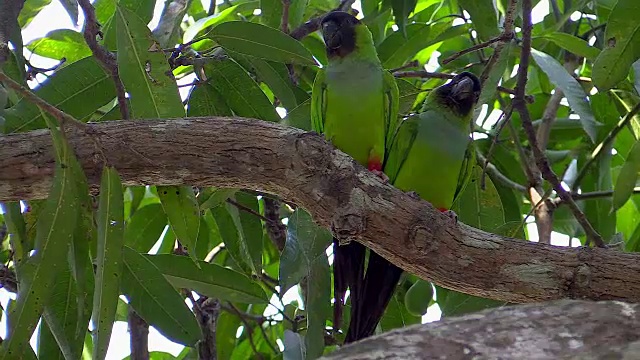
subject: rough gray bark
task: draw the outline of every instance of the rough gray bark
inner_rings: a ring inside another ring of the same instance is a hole
[[[317,135],[277,124],[247,119],[210,117],[166,120],[111,121],[92,125],[92,131],[69,129],[68,137],[92,184],[98,184],[104,161],[116,167],[126,185],[154,184],[159,185],[183,184],[251,189],[276,194],[307,209],[318,223],[332,229],[337,238],[361,242],[403,269],[444,287],[470,294],[514,303],[541,301],[563,298],[611,299],[640,302],[640,255],[593,248],[565,248],[533,243],[488,233],[460,224],[456,225],[426,202],[414,198],[386,184]],[[54,163],[48,129],[0,137],[0,201],[46,198],[52,179]]]
[[[346,346],[321,359],[361,360],[389,359],[547,359],[638,359],[640,355],[640,305],[613,301],[597,302],[570,300],[562,300],[550,303],[523,305],[494,309],[432,323],[412,326],[395,330]]]

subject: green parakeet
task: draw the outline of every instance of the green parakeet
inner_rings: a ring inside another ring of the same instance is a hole
[[[481,86],[479,79],[469,72],[463,72],[453,78],[450,82],[435,89],[428,95],[419,113],[401,122],[395,135],[384,170],[393,185],[401,190],[415,192],[423,199],[430,202],[433,206],[444,212],[449,210],[468,182],[475,159],[470,136],[473,110],[480,94]]]
[[[392,184],[400,190],[417,193],[422,199],[431,202],[433,206],[455,218],[455,213],[449,210],[469,179],[475,158],[470,137],[472,114],[481,90],[480,82],[476,76],[466,71],[453,78],[450,82],[435,89],[428,95],[419,114],[412,116],[401,122],[394,136],[385,164],[384,171]],[[371,332],[363,337],[371,335],[384,312],[389,299],[377,297],[381,291],[393,291],[403,271],[382,258],[373,253],[370,256],[361,296],[369,301],[369,313],[357,314],[365,319],[360,327]]]
[[[345,12],[336,11],[328,14],[320,21],[328,59],[327,67],[319,70],[313,86],[311,106],[311,118],[314,131],[321,133],[335,146],[351,156],[362,165],[384,178],[382,171],[388,148],[397,127],[399,96],[397,85],[392,75],[382,67],[373,42],[371,33],[366,26],[353,16]],[[351,308],[351,319],[345,342],[352,342],[371,335],[393,293],[397,280],[388,286],[382,286],[376,297],[383,299],[372,301],[362,295],[366,247],[356,242],[341,246],[334,238],[334,328],[339,329],[347,288],[350,288]],[[371,319],[370,313],[381,313],[377,318]],[[369,308],[381,303],[382,310]],[[371,252],[370,258],[378,256]],[[372,328],[367,322],[373,322]]]

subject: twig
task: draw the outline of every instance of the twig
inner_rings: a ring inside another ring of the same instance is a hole
[[[485,187],[485,177],[489,163],[489,159],[492,157],[493,151],[497,143],[501,133],[506,123],[510,121],[513,109],[512,107],[508,107],[507,111],[503,111],[499,118],[497,122],[498,126],[494,135],[490,146],[487,152],[486,158],[478,151],[477,153],[482,162],[483,162],[481,178],[481,188],[484,189]]]
[[[607,198],[613,196],[614,190],[604,190],[600,191],[596,191],[583,193],[571,193],[574,200],[589,200],[594,199]],[[558,205],[564,204],[561,198],[557,198],[553,201]],[[633,190],[633,194],[640,194],[640,187],[635,187]]]
[[[240,210],[246,212],[255,216],[266,222],[270,222],[271,220],[265,217],[261,214],[241,204],[240,204],[233,200],[227,198],[226,202],[236,207]]]
[[[442,73],[438,72],[431,72],[422,70],[412,71],[395,71],[395,69],[391,71],[396,78],[428,78],[447,79],[451,79],[455,77],[455,74]],[[515,95],[515,90],[500,86],[495,87],[498,91],[512,95]],[[525,99],[528,103],[532,103],[534,99],[531,95],[526,95]],[[400,69],[405,67],[401,67]]]
[[[191,295],[191,300],[194,305],[194,313],[195,313],[203,335],[203,337],[197,344],[199,359],[216,359],[217,354],[216,337],[216,332],[217,322],[221,307],[219,300],[201,295],[197,301],[194,301]]]
[[[528,190],[525,186],[518,183],[510,179],[505,175],[493,164],[489,162],[487,158],[486,158],[477,150],[477,157],[480,162],[484,163],[486,172],[491,174],[504,185],[515,190],[519,192],[525,192]]]
[[[591,35],[599,30],[603,30],[606,28],[607,24],[606,22],[601,24],[600,24],[597,26],[593,27],[585,32],[584,34],[580,36],[583,40],[588,41]]]
[[[133,360],[149,360],[148,340],[149,330],[149,324],[137,314],[130,304],[128,307],[128,317],[127,321],[130,335],[130,348],[131,352],[130,357]]]
[[[392,69],[388,70],[392,73],[395,73],[402,70],[413,67],[417,67],[420,66],[419,61],[417,60],[413,60],[397,68]]]
[[[507,41],[503,41],[497,43],[494,49],[493,55],[489,59],[480,77],[481,83],[485,83],[493,67],[497,64],[501,57],[503,52],[504,47]],[[509,1],[504,21],[504,27],[503,34],[509,33],[514,34],[514,24],[516,16],[517,5],[516,1]]]
[[[522,29],[523,37],[516,89],[517,94],[513,100],[513,107],[519,111],[525,132],[531,145],[533,155],[536,163],[541,172],[544,179],[550,182],[556,192],[571,209],[576,219],[582,226],[588,239],[592,241],[599,247],[606,247],[603,239],[591,225],[584,214],[577,205],[568,191],[564,189],[561,183],[549,165],[548,160],[542,150],[538,145],[534,128],[524,99],[531,48],[531,32],[532,28],[531,17],[531,0],[522,0],[522,11],[523,25]]]
[[[216,9],[216,5],[217,1],[215,0],[210,0],[209,8],[207,12],[207,16],[210,16],[215,14]]]
[[[578,189],[581,182],[586,175],[589,169],[602,153],[615,139],[619,132],[629,124],[632,118],[640,112],[640,101],[620,120],[600,144],[598,144],[585,164],[579,172],[573,184],[572,188],[574,192]]]
[[[393,72],[393,75],[398,78],[408,77],[409,78],[429,78],[448,79],[452,79],[456,75],[451,74],[436,72],[432,72],[421,70],[423,71],[403,71]]]
[[[85,28],[83,34],[86,42],[94,56],[111,77],[115,85],[118,103],[122,119],[126,120],[130,118],[130,114],[126,100],[126,94],[124,85],[119,76],[119,72],[115,55],[99,44],[98,45],[97,36],[102,34],[96,16],[94,7],[89,0],[78,0],[78,3],[82,9],[85,17]]]
[[[18,93],[28,101],[34,104],[55,118],[61,125],[70,124],[79,128],[85,131],[89,131],[88,125],[76,119],[70,115],[60,110],[36,95],[31,91],[13,80],[4,73],[0,72],[0,82],[3,82],[4,84]]]
[[[326,14],[324,14],[315,17],[304,23],[292,31],[289,35],[298,40],[300,40],[306,36],[318,30],[322,19]],[[331,11],[345,11],[351,7],[355,0],[342,0],[338,7]]]
[[[507,42],[511,40],[515,37],[515,32],[503,32],[503,33],[489,40],[475,45],[457,52],[442,61],[442,64],[445,65],[464,55],[469,53],[475,51],[488,47],[494,43],[499,42]]]
[[[258,351],[254,342],[253,335],[253,330],[251,326],[247,320],[245,316],[246,314],[237,309],[232,303],[228,302],[226,307],[223,304],[223,309],[227,310],[227,309],[238,317],[242,322],[251,346],[254,352],[259,359],[264,359],[264,356]],[[262,326],[259,323],[258,326]]]
[[[66,58],[63,57],[59,62],[59,63],[49,68],[43,68],[37,67],[32,65],[29,60],[25,60],[26,64],[28,68],[27,73],[27,79],[31,79],[35,77],[37,74],[41,73],[45,73],[50,71],[54,71],[56,70],[66,62]]]
[[[283,8],[282,14],[281,25],[281,31],[286,34],[290,33],[289,32],[289,28],[288,26],[289,20],[289,11],[291,3],[291,0],[281,0]]]

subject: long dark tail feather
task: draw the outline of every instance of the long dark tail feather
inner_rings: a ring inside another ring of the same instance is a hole
[[[372,335],[379,323],[401,277],[403,270],[399,268],[372,251],[371,250],[366,273],[364,280],[360,286],[360,291],[356,297],[351,297],[351,318],[349,328],[346,335],[345,344],[363,339]]]
[[[350,296],[352,303],[356,298],[356,303],[361,298],[364,282],[364,268],[366,249],[362,244],[355,242],[340,246],[338,240],[333,238],[333,251],[334,257],[333,261],[334,283],[334,317],[333,326],[335,330],[339,329],[341,325],[344,304],[347,288],[351,289]]]

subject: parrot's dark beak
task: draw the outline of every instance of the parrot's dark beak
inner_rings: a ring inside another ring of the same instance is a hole
[[[477,101],[481,87],[480,86],[479,81],[475,75],[468,73],[462,73],[454,78],[452,81],[452,87],[450,95],[452,97],[459,102],[472,100],[473,102]]]
[[[467,115],[473,108],[478,101],[481,89],[481,84],[479,79],[474,74],[467,72],[462,72],[454,77],[450,82],[436,89],[437,92],[449,106],[453,107],[461,114]]]
[[[340,31],[340,26],[336,22],[332,21],[327,21],[322,24],[322,32],[325,43],[328,49],[336,49],[340,47],[342,43],[342,37]]]

